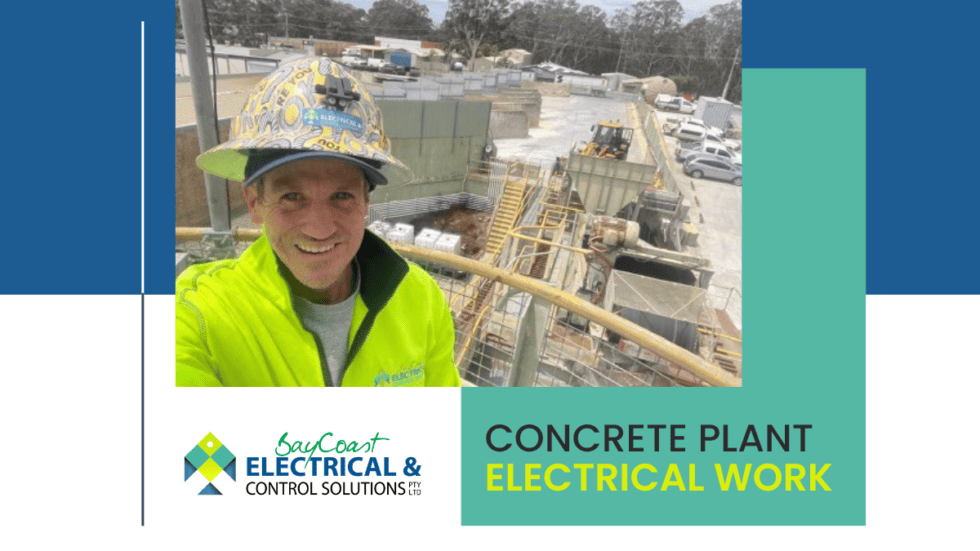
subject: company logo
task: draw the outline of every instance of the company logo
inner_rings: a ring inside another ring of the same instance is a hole
[[[339,130],[349,130],[353,132],[357,135],[361,135],[364,130],[364,123],[362,119],[353,115],[329,109],[321,108],[312,109],[304,108],[301,114],[304,123],[313,126],[327,126]]]
[[[184,468],[185,485],[190,479],[192,484],[197,483],[206,483],[198,495],[222,495],[215,483],[222,486],[230,481],[236,481],[236,458],[228,448],[210,432],[184,457]]]
[[[424,364],[419,365],[397,373],[390,374],[386,371],[382,370],[374,379],[374,386],[379,387],[406,386],[420,386],[424,380]]]

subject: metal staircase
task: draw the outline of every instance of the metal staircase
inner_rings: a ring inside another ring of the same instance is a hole
[[[508,234],[513,227],[520,214],[527,185],[525,181],[521,180],[508,178],[504,185],[504,189],[500,202],[495,211],[484,254],[494,258],[499,255]]]

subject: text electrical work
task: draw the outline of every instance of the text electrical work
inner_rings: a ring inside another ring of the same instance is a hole
[[[559,492],[574,488],[580,491],[669,491],[704,491],[708,475],[698,472],[698,465],[671,463],[659,467],[649,462],[634,463],[588,462],[578,460],[573,462],[529,463],[487,463],[486,491],[529,492],[547,490]],[[572,452],[597,453],[608,459],[607,453],[676,452],[687,452],[685,425],[651,424],[603,425],[601,429],[595,425],[563,426],[526,424],[514,430],[504,424],[495,424],[486,431],[486,443],[490,450],[501,453],[510,452]],[[779,489],[787,491],[832,491],[824,478],[831,464],[784,462],[780,465],[765,461],[758,463],[731,464],[713,463],[711,483],[721,491],[745,491],[750,485],[767,492]],[[699,447],[701,452],[741,452],[806,451],[806,435],[812,425],[767,425],[760,430],[751,424],[741,431],[732,431],[729,426],[704,424],[699,427]]]

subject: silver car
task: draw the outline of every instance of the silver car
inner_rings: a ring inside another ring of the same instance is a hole
[[[730,182],[738,186],[742,186],[742,171],[740,166],[719,157],[702,155],[700,156],[696,155],[687,159],[684,165],[683,169],[686,174],[695,178],[709,177]]]
[[[722,158],[740,166],[741,164],[741,155],[734,153],[725,146],[721,144],[705,141],[694,147],[686,150],[683,146],[678,148],[675,153],[675,158],[678,162],[682,163],[692,156],[712,156]]]

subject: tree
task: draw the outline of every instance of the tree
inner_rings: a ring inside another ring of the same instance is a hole
[[[373,41],[372,34],[366,29],[366,12],[347,3],[331,0],[279,0],[289,13],[289,35],[305,37],[310,36],[321,39],[357,42]]]
[[[512,9],[502,30],[500,40],[502,45],[505,49],[514,48],[522,48],[530,52],[536,59],[539,47],[539,34],[540,24],[538,19],[540,11],[535,0],[527,0],[518,4],[512,4]]]
[[[376,33],[391,37],[419,39],[429,36],[433,27],[428,8],[416,0],[376,0],[367,14],[367,28]]]
[[[509,0],[449,0],[449,5],[443,24],[444,32],[450,39],[450,46],[459,48],[468,55],[471,64],[485,45],[499,42],[502,30],[506,28]]]
[[[505,29],[502,33],[502,41],[506,48],[519,47],[530,51],[534,62],[549,61],[587,72],[596,73],[611,70],[615,61],[614,52],[618,51],[615,36],[606,25],[606,12],[595,6],[580,6],[576,0],[529,0],[513,6]]]
[[[583,6],[575,18],[571,30],[574,40],[562,63],[573,68],[595,74],[609,71],[615,61],[616,41],[615,36],[606,24],[607,15],[601,8],[591,6]]]
[[[677,0],[643,0],[626,9],[618,10],[613,19],[613,25],[620,37],[620,61],[616,64],[625,72],[642,76],[650,76],[656,72],[663,74],[669,71],[673,62],[669,60],[674,54],[674,46],[678,40],[684,13],[683,8]]]
[[[742,37],[741,30],[741,1],[735,0],[727,4],[713,6],[706,14],[692,20],[683,28],[681,45],[682,57],[679,72],[689,77],[687,91],[698,94],[723,95],[727,89],[727,99],[738,101],[741,97],[741,62],[740,49]]]

